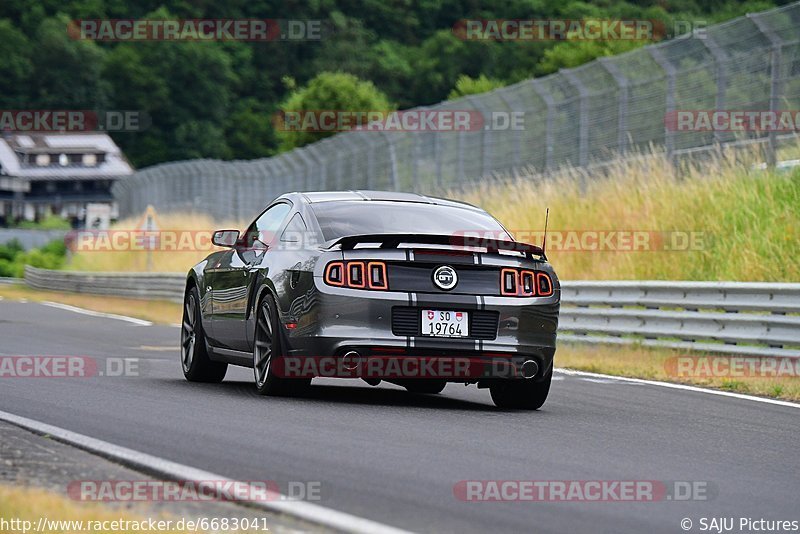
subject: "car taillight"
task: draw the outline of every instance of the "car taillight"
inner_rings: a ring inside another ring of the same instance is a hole
[[[331,262],[326,266],[324,278],[326,284],[333,286],[338,286],[340,287],[345,285],[344,276],[344,262]]]
[[[328,264],[325,269],[324,280],[327,285],[338,287],[345,287],[357,289],[384,290],[388,290],[388,281],[386,264],[381,261],[373,261],[369,262],[359,261],[351,261],[347,262],[339,261],[335,261]]]
[[[369,289],[382,290],[388,290],[388,283],[386,271],[386,266],[384,262],[370,262],[367,264]]]
[[[538,271],[524,270],[509,268],[502,268],[500,275],[500,283],[501,295],[506,296],[528,297],[537,296],[549,296],[553,294],[552,280],[547,273]]]

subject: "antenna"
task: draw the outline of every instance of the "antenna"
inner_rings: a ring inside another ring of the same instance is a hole
[[[549,207],[547,207],[546,210],[546,216],[544,228],[544,232],[542,244],[542,254],[544,259],[547,260],[546,254],[545,250],[546,250],[547,228],[548,228],[549,216]]]

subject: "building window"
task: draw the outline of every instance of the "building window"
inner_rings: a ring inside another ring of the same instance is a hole
[[[97,156],[94,154],[84,154],[82,160],[83,164],[86,166],[95,166],[97,163]]]
[[[48,154],[37,154],[36,157],[36,165],[39,166],[46,166],[50,164],[50,155]]]

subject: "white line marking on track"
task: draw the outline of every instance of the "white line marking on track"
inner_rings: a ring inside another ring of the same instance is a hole
[[[113,319],[124,321],[140,326],[152,326],[153,322],[126,316],[94,311],[65,304],[48,301],[43,301],[42,304],[56,308],[90,316]]]
[[[614,381],[612,380],[601,378],[597,378],[581,377],[579,378],[583,381],[602,384],[614,383]]]
[[[728,397],[795,408],[800,408],[800,404],[791,402],[724,391],[704,388],[682,384],[664,382],[594,373],[563,368],[556,368],[555,372],[570,376],[600,378],[610,381],[617,381],[638,384],[651,385],[675,389]]]
[[[175,480],[197,482],[212,480],[223,482],[234,482],[232,479],[130,449],[31,419],[0,411],[0,419],[42,435],[47,435],[57,440],[120,462],[125,465],[144,470],[149,473]],[[281,500],[281,496],[276,494],[277,500],[253,500],[247,501],[249,505],[284,514],[319,525],[346,532],[386,534],[408,534],[408,532],[394,527],[304,501]],[[250,494],[258,494],[258,490],[254,488]]]

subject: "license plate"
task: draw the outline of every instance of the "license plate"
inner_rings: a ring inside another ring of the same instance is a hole
[[[437,337],[466,337],[469,335],[468,326],[468,312],[435,310],[423,310],[421,314],[422,335]]]

